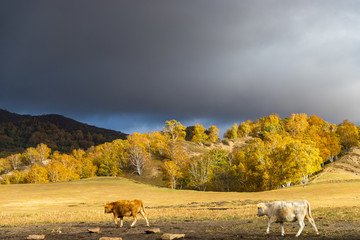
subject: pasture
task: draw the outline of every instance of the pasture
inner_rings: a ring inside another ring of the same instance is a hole
[[[271,191],[250,193],[224,192],[204,192],[185,190],[174,190],[142,184],[123,178],[94,178],[77,181],[41,184],[11,185],[0,185],[0,239],[5,236],[9,239],[18,235],[24,236],[31,234],[45,234],[48,239],[74,239],[83,235],[88,239],[99,239],[99,236],[120,236],[124,239],[159,239],[159,235],[145,235],[145,221],[140,217],[134,229],[127,229],[133,219],[125,217],[124,228],[120,229],[114,225],[111,215],[104,214],[103,203],[124,199],[143,199],[151,227],[159,227],[163,230],[185,233],[188,239],[232,239],[241,238],[260,239],[264,237],[267,221],[265,217],[260,218],[256,217],[257,209],[255,203],[276,200],[289,200],[306,199],[311,203],[312,213],[321,235],[317,237],[309,224],[305,228],[300,238],[307,239],[334,239],[338,238],[349,239],[360,239],[360,181],[344,181],[333,183],[326,182],[292,187]],[[295,234],[298,228],[298,223],[285,223],[285,237],[291,239]],[[273,224],[268,239],[280,239],[280,229],[279,224]],[[99,235],[89,235],[87,228],[98,226],[104,229]]]

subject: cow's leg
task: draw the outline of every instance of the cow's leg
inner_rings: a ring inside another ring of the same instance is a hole
[[[268,225],[266,230],[266,234],[269,234],[270,227],[271,223],[275,222],[275,220],[270,218],[268,222]]]
[[[117,224],[117,218],[116,214],[112,215],[114,216],[114,222],[116,226]]]
[[[135,223],[137,222],[137,218],[136,214],[133,215],[134,219],[134,220],[130,227],[134,227]]]
[[[124,227],[123,226],[123,217],[120,217],[120,228]]]
[[[284,231],[284,227],[283,222],[280,222],[281,230],[281,236],[284,236],[285,232]]]
[[[146,222],[146,226],[149,227],[149,222],[146,216],[146,214],[141,208],[140,213],[142,215]]]
[[[299,237],[305,225],[304,221],[305,220],[301,218],[300,220],[299,218],[299,223],[300,227],[298,233],[297,232],[296,237]]]
[[[314,219],[312,217],[306,216],[310,223],[313,227],[317,235],[319,235],[319,233],[314,221]]]

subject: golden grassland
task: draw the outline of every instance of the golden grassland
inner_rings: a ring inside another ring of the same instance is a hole
[[[174,190],[142,184],[123,178],[112,178],[94,178],[77,181],[39,184],[5,185],[0,185],[0,226],[7,226],[25,224],[75,222],[89,222],[110,221],[112,217],[103,213],[103,203],[124,199],[143,199],[150,219],[189,219],[193,218],[200,219],[222,219],[231,218],[252,220],[256,218],[256,203],[271,200],[289,200],[306,199],[310,201],[313,212],[325,219],[342,220],[352,220],[360,218],[360,181],[347,181],[331,183],[320,183],[303,186],[295,186],[271,191],[250,193],[226,192],[203,192],[187,190]]]

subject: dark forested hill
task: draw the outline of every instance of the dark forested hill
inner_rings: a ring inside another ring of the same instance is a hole
[[[37,116],[15,114],[4,110],[0,109],[0,152],[20,152],[29,147],[34,147],[40,143],[45,143],[53,150],[58,150],[62,152],[69,152],[73,149],[79,148],[86,149],[92,146],[101,144],[105,142],[112,141],[116,139],[125,139],[127,134],[121,132],[88,125],[60,115],[53,114]]]

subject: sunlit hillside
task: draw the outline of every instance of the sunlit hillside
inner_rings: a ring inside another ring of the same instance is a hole
[[[345,181],[358,180],[360,179],[360,148],[352,148],[349,153],[336,160],[335,162],[327,164],[322,172],[313,177],[311,181],[312,183],[327,182]]]

